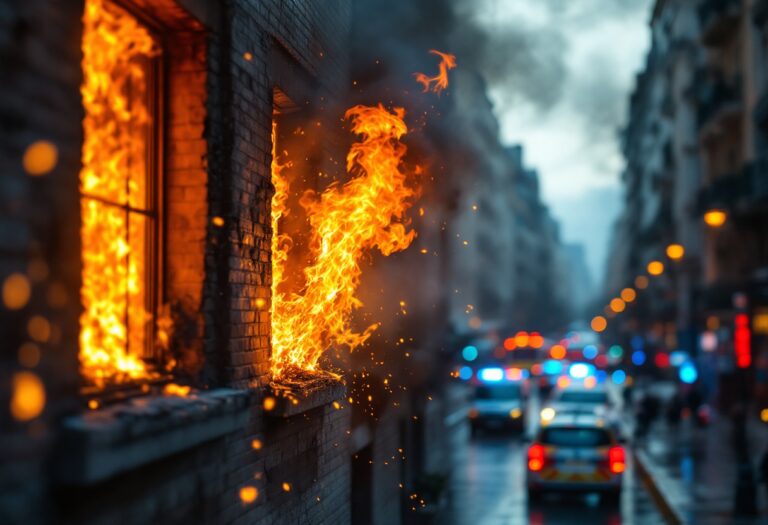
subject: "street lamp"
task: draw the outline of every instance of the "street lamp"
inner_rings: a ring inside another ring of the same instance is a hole
[[[703,217],[705,223],[709,226],[713,228],[719,228],[724,225],[727,219],[727,214],[724,210],[713,209],[706,212]]]
[[[610,302],[610,307],[612,311],[616,313],[620,313],[624,311],[626,307],[625,301],[620,298],[613,298]]]
[[[622,290],[620,295],[622,300],[626,303],[629,303],[635,300],[637,294],[636,293],[634,289],[630,288],[626,288]]]
[[[679,260],[683,258],[685,254],[685,249],[682,245],[678,244],[670,244],[666,249],[666,253],[669,258],[670,259],[675,261]]]
[[[591,326],[592,330],[598,333],[603,332],[607,327],[607,320],[602,316],[597,315],[593,318],[591,322]]]
[[[648,263],[647,270],[649,274],[653,276],[657,276],[661,275],[664,271],[664,263],[655,260]]]

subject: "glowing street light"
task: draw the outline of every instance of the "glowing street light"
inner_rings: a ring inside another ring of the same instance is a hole
[[[634,289],[630,288],[626,288],[622,290],[620,294],[621,298],[625,303],[629,303],[633,302],[636,298],[636,293]]]
[[[657,276],[661,275],[664,271],[664,263],[655,260],[648,263],[647,270],[649,274],[653,276]]]
[[[607,321],[605,317],[597,315],[593,318],[591,322],[591,326],[592,330],[598,333],[603,332],[607,327]]]
[[[610,303],[610,307],[613,312],[618,313],[622,312],[626,309],[626,305],[625,301],[619,298],[613,298]]]
[[[682,245],[678,244],[670,244],[666,249],[666,253],[670,260],[679,260],[683,258],[685,254],[685,249]]]
[[[639,275],[635,280],[635,287],[641,290],[647,288],[649,283],[648,278],[643,275]]]
[[[713,228],[718,228],[724,225],[727,219],[727,213],[722,210],[713,209],[705,212],[704,217],[704,222],[709,226]]]

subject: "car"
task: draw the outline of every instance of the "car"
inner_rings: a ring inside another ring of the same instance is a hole
[[[617,432],[620,427],[620,417],[614,400],[608,390],[600,386],[594,386],[588,387],[581,384],[575,384],[556,390],[549,401],[540,411],[540,421],[548,421],[559,415],[590,413],[603,419]]]
[[[511,428],[521,431],[525,429],[526,413],[526,399],[524,383],[519,382],[506,382],[498,384],[481,384],[476,387],[474,397],[469,410],[469,415],[472,434],[476,434],[481,428]]]
[[[619,504],[623,474],[626,469],[625,451],[616,434],[599,416],[585,412],[581,413],[558,415],[539,426],[527,451],[527,488],[530,501],[537,502],[546,492],[600,492],[604,501],[613,504]]]

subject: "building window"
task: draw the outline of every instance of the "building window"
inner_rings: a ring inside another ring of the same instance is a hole
[[[83,20],[83,82],[81,90],[85,112],[80,187],[82,275],[81,298],[83,309],[80,320],[80,362],[82,374],[88,385],[102,388],[107,385],[129,383],[152,377],[157,354],[154,342],[159,288],[160,194],[160,108],[161,54],[157,38],[137,17],[108,0],[87,0]]]

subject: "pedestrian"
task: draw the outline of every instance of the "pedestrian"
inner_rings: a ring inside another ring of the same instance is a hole
[[[677,391],[674,396],[670,400],[667,406],[666,411],[666,417],[667,423],[671,426],[675,427],[679,424],[682,410],[683,410],[684,406],[681,394]]]

